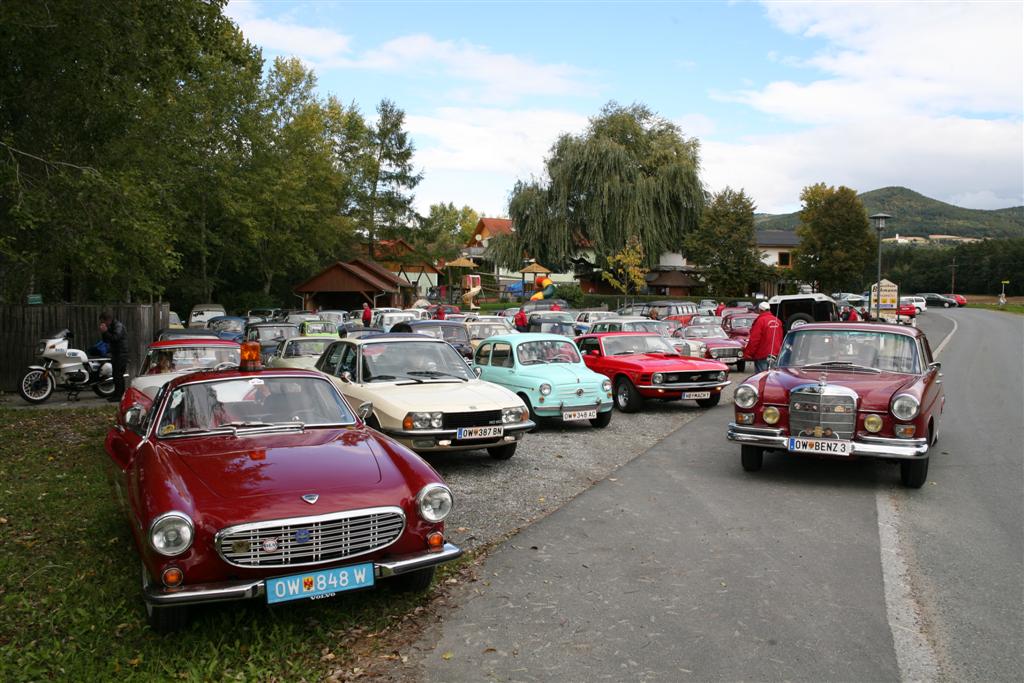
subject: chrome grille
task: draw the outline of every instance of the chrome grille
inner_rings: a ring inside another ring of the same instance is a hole
[[[790,434],[796,436],[835,438],[846,440],[853,439],[856,421],[856,398],[841,387],[813,385],[807,385],[793,390],[790,395],[789,412]]]
[[[712,356],[716,358],[729,357],[739,357],[740,349],[733,347],[723,347],[721,348],[712,349]]]
[[[219,555],[229,564],[244,567],[304,566],[339,560],[366,554],[387,547],[396,541],[404,530],[405,516],[399,507],[384,507],[350,511],[317,516],[301,517],[238,525],[221,530],[216,536],[215,543]]]
[[[564,400],[574,400],[585,401],[588,399],[597,399],[599,395],[596,387],[591,386],[589,387],[582,384],[575,384],[573,385],[565,385],[557,387],[553,392],[554,398]],[[583,390],[581,395],[577,395],[577,390]]]

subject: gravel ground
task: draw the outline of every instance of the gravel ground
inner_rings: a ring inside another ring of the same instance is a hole
[[[455,496],[455,508],[446,522],[446,533],[453,542],[467,550],[499,540],[555,510],[649,448],[678,427],[705,412],[692,401],[663,402],[650,399],[639,413],[627,414],[616,411],[609,425],[603,429],[592,428],[587,421],[573,425],[557,422],[542,425],[521,441],[515,455],[508,461],[493,461],[485,451],[465,451],[448,454],[429,454],[424,457],[445,479]],[[732,390],[750,373],[734,373],[719,405],[711,410],[732,414]]]

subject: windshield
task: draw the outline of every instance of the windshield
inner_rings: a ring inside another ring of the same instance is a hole
[[[426,379],[453,377],[464,380],[474,379],[475,375],[456,350],[449,345],[430,341],[416,342],[401,342],[380,342],[362,345],[363,371],[363,382],[407,380],[422,381]]]
[[[543,314],[543,321],[553,321],[569,323],[575,323],[575,315],[568,312],[557,312],[545,311]]]
[[[183,385],[175,388],[167,398],[158,429],[158,436],[166,438],[217,430],[238,430],[278,426],[285,427],[352,424],[356,421],[348,408],[327,380],[310,377],[280,377],[268,376],[234,378]]]
[[[671,326],[663,322],[651,320],[646,320],[642,321],[631,321],[623,324],[624,331],[650,332],[654,332],[666,336],[670,336],[671,332]]]
[[[755,318],[751,317],[735,317],[730,320],[730,324],[733,329],[743,329],[750,328],[754,322]]]
[[[331,322],[308,322],[304,323],[305,334],[316,334],[325,333],[336,334],[337,328],[335,324]]]
[[[576,333],[572,324],[561,322],[543,322],[538,325],[533,326],[535,329],[530,330],[543,333],[556,334],[564,336],[572,336]]]
[[[829,367],[855,366],[889,372],[910,373],[920,373],[922,369],[916,342],[912,337],[900,334],[853,330],[823,330],[801,331],[790,332],[785,339],[779,358],[779,367],[800,367],[821,365]]]
[[[284,357],[320,356],[326,347],[333,340],[324,338],[323,340],[295,340],[287,342],[284,348],[282,355]]]
[[[293,326],[281,326],[277,327],[261,327],[257,328],[260,341],[272,341],[280,337],[287,339],[297,334],[297,329]]]
[[[222,363],[238,364],[240,359],[238,347],[222,346],[193,346],[186,347],[150,349],[141,366],[140,374],[160,374],[166,372],[176,372],[197,369],[212,368]]]
[[[572,341],[550,340],[521,343],[517,348],[517,357],[521,365],[528,365],[550,363],[581,363],[577,348]]]
[[[503,324],[493,323],[487,324],[474,324],[469,326],[470,337],[473,339],[485,339],[491,336],[495,336],[509,333],[509,327]]]
[[[235,332],[242,333],[244,326],[244,320],[240,319],[223,319],[209,322],[209,328],[219,332]]]
[[[622,335],[624,336],[608,337],[604,338],[603,342],[606,355],[619,355],[653,353],[678,355],[676,349],[666,340],[662,336],[648,335]]]
[[[689,326],[682,329],[682,333],[685,338],[727,338],[728,336],[722,328],[710,326]]]
[[[417,326],[412,330],[416,333],[428,335],[432,337],[454,343],[469,343],[469,333],[462,325],[423,325]]]

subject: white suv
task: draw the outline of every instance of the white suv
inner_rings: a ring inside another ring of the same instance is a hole
[[[923,297],[917,296],[902,296],[900,299],[900,305],[909,303],[914,305],[917,313],[919,314],[927,310],[927,302]]]

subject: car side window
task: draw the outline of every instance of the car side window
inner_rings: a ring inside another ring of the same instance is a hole
[[[579,346],[581,353],[585,355],[592,351],[599,350],[599,341],[595,338],[588,338],[581,340]]]
[[[481,344],[475,355],[475,362],[479,365],[490,365],[490,360],[491,344]]]
[[[344,348],[338,369],[338,375],[342,372],[348,372],[354,380],[356,376],[357,366],[357,351],[354,345],[348,344],[341,344]]]
[[[491,365],[497,367],[513,367],[513,361],[510,344],[505,343],[494,343],[491,355]]]
[[[334,343],[328,350],[324,356],[320,370],[326,374],[332,375],[336,374],[340,359],[344,350],[345,345],[338,343]]]

